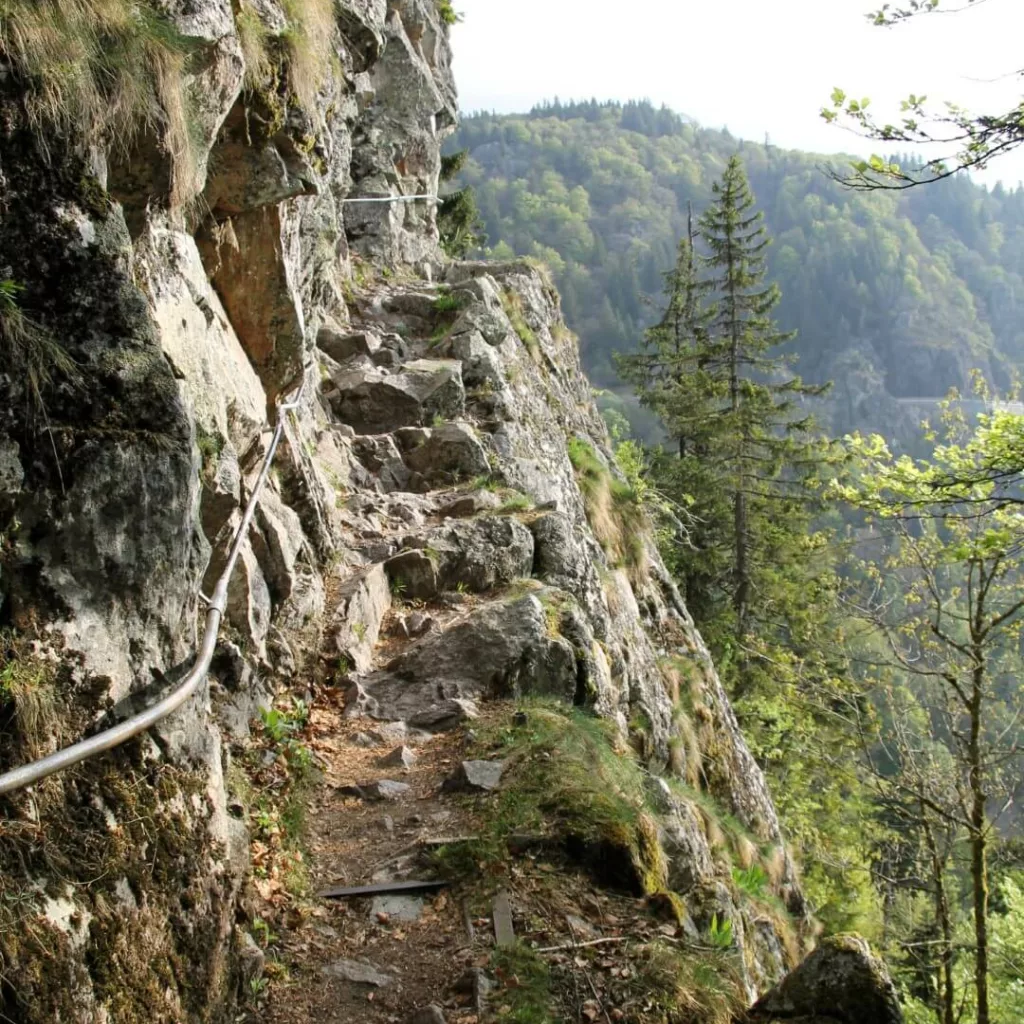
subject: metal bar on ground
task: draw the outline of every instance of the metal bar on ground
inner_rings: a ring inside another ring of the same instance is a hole
[[[341,898],[423,891],[436,891],[449,886],[451,883],[445,880],[407,880],[388,882],[364,886],[346,887],[334,887],[318,892],[317,896],[321,898]]]

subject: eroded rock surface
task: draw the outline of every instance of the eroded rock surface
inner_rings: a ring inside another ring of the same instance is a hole
[[[807,1024],[904,1024],[896,989],[884,963],[873,955],[866,941],[858,936],[836,936],[824,940],[799,966],[753,1006],[747,1019],[751,1022],[797,1021]]]

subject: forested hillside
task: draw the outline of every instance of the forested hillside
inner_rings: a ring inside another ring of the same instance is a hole
[[[635,350],[643,329],[656,317],[663,281],[686,223],[687,203],[702,211],[729,157],[739,151],[774,243],[769,253],[769,276],[781,286],[780,326],[799,331],[794,344],[800,374],[812,382],[835,380],[824,425],[837,433],[856,427],[907,437],[921,418],[922,406],[907,399],[941,397],[952,386],[965,386],[970,368],[981,367],[997,387],[1005,389],[1024,351],[1024,191],[984,190],[963,177],[910,191],[867,194],[846,189],[825,173],[830,163],[842,168],[844,161],[736,139],[726,131],[704,129],[670,112],[645,104],[554,103],[523,115],[467,116],[450,146],[471,153],[460,179],[474,187],[494,255],[533,254],[550,264],[562,294],[567,320],[581,336],[585,365],[597,386],[616,387],[613,352]]]

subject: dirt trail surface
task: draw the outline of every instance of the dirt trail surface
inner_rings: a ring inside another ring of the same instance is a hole
[[[448,989],[485,947],[483,934],[475,942],[469,938],[460,902],[451,888],[438,892],[338,899],[312,899],[307,912],[290,917],[295,927],[282,930],[274,953],[288,968],[288,977],[272,983],[267,1005],[250,1018],[279,1024],[298,1022],[403,1021],[417,1008],[452,1002]],[[435,877],[424,856],[440,839],[469,834],[473,827],[473,810],[439,793],[444,780],[454,773],[466,737],[460,732],[364,747],[356,742],[375,732],[375,723],[344,719],[330,696],[310,712],[310,747],[323,766],[323,777],[310,798],[304,836],[312,893],[334,886],[369,885],[391,879]],[[364,799],[348,794],[345,787],[389,780],[410,787],[392,799]],[[358,969],[337,966],[349,961],[373,966],[368,976],[383,984],[345,980],[344,973],[358,977]],[[380,763],[404,747],[413,753],[415,764],[410,768]],[[448,1012],[448,1021],[474,1021],[476,1012]]]
[[[511,720],[513,710],[505,704],[483,704],[479,718],[450,733],[406,737],[404,743],[386,742],[389,727],[363,719],[344,719],[338,694],[328,691],[312,708],[305,736],[322,768],[322,778],[309,795],[304,840],[312,894],[329,887],[369,885],[390,880],[444,878],[453,884],[437,892],[337,899],[307,898],[296,900],[273,891],[272,900],[260,902],[260,920],[271,921],[269,935],[258,928],[266,943],[268,985],[260,988],[243,1020],[278,1024],[364,1022],[368,1024],[465,1024],[510,1018],[502,994],[529,983],[510,966],[503,968],[495,937],[495,913],[507,893],[516,940],[538,950],[554,974],[556,999],[566,1020],[646,1020],[629,954],[654,938],[667,941],[678,933],[676,925],[659,920],[645,901],[601,889],[569,865],[526,851],[492,874],[472,872],[459,877],[432,865],[432,854],[443,841],[474,836],[491,811],[496,793],[445,790],[466,755],[480,756],[478,735]],[[381,780],[397,782],[410,787],[394,799],[358,798],[347,789]],[[408,769],[382,764],[403,747],[415,753],[415,764]],[[378,737],[386,741],[370,748],[360,745]]]

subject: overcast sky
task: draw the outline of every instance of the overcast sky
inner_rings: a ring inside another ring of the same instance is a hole
[[[895,121],[899,101],[911,92],[989,112],[1011,106],[1024,91],[1019,71],[1024,65],[1024,0],[984,0],[963,13],[930,15],[887,30],[871,26],[863,15],[873,8],[872,0],[453,0],[466,19],[454,30],[455,70],[463,110],[525,111],[544,98],[649,99],[691,116],[707,127],[727,126],[734,135],[761,141],[767,131],[776,145],[828,153],[842,150],[870,153],[873,147],[836,127],[828,127],[817,114],[835,85],[854,95],[871,97],[877,113]],[[1024,178],[1024,151],[996,160],[983,180],[1015,184]],[[963,0],[944,0],[950,8]]]

